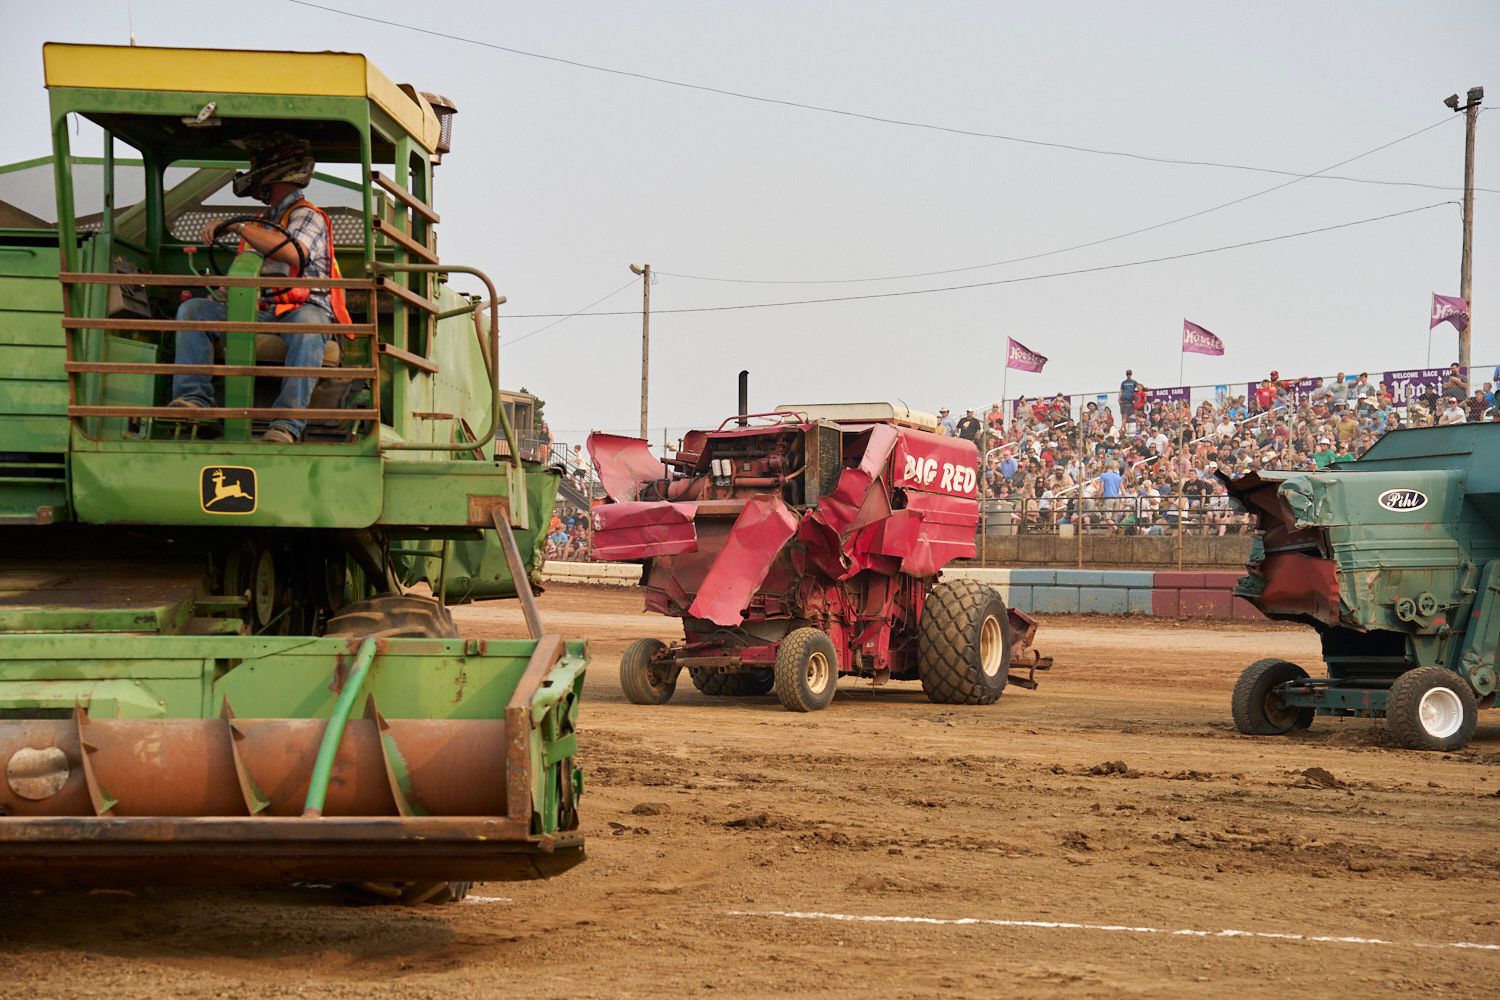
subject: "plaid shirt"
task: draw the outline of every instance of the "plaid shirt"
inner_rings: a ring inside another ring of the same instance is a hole
[[[331,234],[321,214],[312,208],[304,206],[292,211],[286,222],[286,227],[306,257],[307,264],[300,276],[310,278],[331,277]],[[263,213],[263,218],[279,223],[289,206],[304,198],[301,189],[296,189]],[[325,289],[311,289],[307,301],[320,306],[332,315],[329,290]],[[269,263],[265,270],[275,274],[274,268],[279,268],[281,273],[290,273],[285,264]]]

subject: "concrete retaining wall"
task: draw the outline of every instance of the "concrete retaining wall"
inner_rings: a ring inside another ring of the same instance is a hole
[[[576,583],[618,586],[635,586],[641,581],[641,565],[630,563],[608,563],[549,561],[543,564],[541,575],[544,582]]]
[[[1174,569],[1179,565],[1237,570],[1245,565],[1250,553],[1251,535],[1209,536],[1200,535],[1120,536],[1086,534],[1083,539],[1084,562],[1087,566]],[[1016,535],[1000,534],[992,530],[987,537],[980,535],[976,541],[977,552],[982,553],[984,565],[993,566],[1075,566],[1078,558],[1078,539],[1072,535],[1042,534]]]
[[[1099,570],[973,567],[968,565],[945,569],[945,577],[972,579],[998,587],[1008,605],[1022,611],[1049,614],[1065,613],[1138,614],[1171,617],[1244,618],[1264,617],[1254,607],[1231,593],[1242,572],[1194,572],[1135,570]]]
[[[1167,617],[1189,617],[1254,619],[1264,617],[1252,605],[1231,593],[1242,573],[1237,571],[1182,572],[1173,570],[1098,570],[980,567],[965,565],[944,570],[947,578],[972,579],[998,588],[1008,606],[1030,613],[1057,614],[1080,613],[1153,615]],[[628,563],[593,563],[549,562],[542,568],[543,581],[633,586],[640,581],[640,566]]]

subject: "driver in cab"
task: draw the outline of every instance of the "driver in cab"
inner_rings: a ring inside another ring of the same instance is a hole
[[[241,251],[254,250],[267,260],[262,273],[309,278],[339,278],[339,271],[333,253],[332,224],[327,214],[303,196],[303,188],[311,181],[315,167],[309,142],[282,133],[250,139],[251,170],[237,173],[232,182],[236,197],[253,197],[268,206],[255,221],[208,222],[201,237],[208,245],[230,233],[239,237]],[[285,288],[261,298],[259,320],[265,322],[330,324],[351,322],[341,289]],[[186,330],[176,333],[176,363],[186,365],[213,364],[215,344],[223,344],[224,333]],[[211,376],[199,374],[175,374],[171,406],[192,409],[216,406]],[[326,335],[285,333],[285,366],[319,368],[324,360]],[[282,378],[282,387],[272,406],[279,409],[307,409],[317,378]],[[213,298],[197,297],[185,300],[177,309],[177,320],[209,322],[227,319],[226,304]],[[290,417],[274,419],[262,439],[269,442],[293,443],[301,437],[307,421]]]

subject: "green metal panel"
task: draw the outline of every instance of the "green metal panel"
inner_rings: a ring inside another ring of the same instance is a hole
[[[476,539],[403,543],[393,554],[399,575],[408,586],[425,581],[436,590],[440,584],[447,600],[456,601],[516,596],[516,588],[497,535],[493,530],[486,530]],[[539,585],[546,530],[551,521],[559,483],[559,474],[528,463],[524,477],[529,518],[527,529],[512,529],[523,559],[530,569],[531,583]],[[406,477],[395,474],[396,462],[387,466],[387,488],[394,481],[406,482]]]
[[[233,444],[212,441],[152,442],[90,442],[75,433],[72,461],[73,501],[79,520],[95,523],[342,528],[368,527],[379,518],[383,496],[381,461],[371,445],[365,453],[342,446],[303,445],[291,450],[263,448],[252,442]],[[200,489],[205,471],[215,466],[252,469],[256,483],[253,513],[219,514],[204,510]]]
[[[203,718],[219,715],[226,699],[237,716],[249,718],[325,718],[334,704],[357,643],[342,638],[77,635],[73,634],[0,635],[0,661],[6,665],[0,684],[0,709],[69,709],[81,703],[91,716]],[[388,639],[372,668],[368,687],[384,717],[406,719],[480,719],[501,717],[537,645],[531,640],[469,640]],[[583,642],[567,642],[562,669],[580,676],[588,650]],[[553,689],[533,711],[544,711],[563,693]]]

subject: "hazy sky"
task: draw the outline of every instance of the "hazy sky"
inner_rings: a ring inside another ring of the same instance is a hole
[[[1088,249],[964,273],[859,284],[729,284],[668,275],[811,281],[940,271],[1052,251],[1153,225],[1269,188],[1291,178],[1208,167],[1153,163],[885,124],[699,92],[519,56],[271,0],[258,4],[131,0],[138,44],[362,51],[393,78],[448,95],[458,104],[453,153],[439,170],[436,191],[443,259],[486,268],[509,298],[507,314],[570,313],[626,283],[632,260],[665,272],[652,290],[656,310],[912,290],[1090,268],[1255,240],[1455,200],[1459,191],[1310,179],[1204,216]],[[1456,188],[1462,182],[1463,124],[1441,98],[1488,83],[1491,107],[1500,105],[1500,3],[1393,3],[711,4],[326,1],[332,6],[533,52],[751,94],[960,129],[1175,158],[1314,172],[1447,118],[1440,127],[1332,172]],[[1181,321],[1187,316],[1225,339],[1225,358],[1188,357],[1187,383],[1242,381],[1276,367],[1285,374],[1422,366],[1426,358],[1429,293],[1458,294],[1460,215],[1456,204],[1363,226],[1178,261],[935,294],[769,309],[655,315],[652,325],[652,426],[714,425],[734,408],[736,372],[749,368],[753,409],[789,402],[893,399],[923,409],[984,405],[1000,396],[1007,335],[1052,358],[1043,375],[1012,373],[1008,393],[1106,391],[1131,367],[1150,386],[1177,385]],[[503,382],[542,394],[555,435],[571,440],[588,428],[631,430],[639,423],[639,315],[574,318],[502,351]],[[7,22],[0,84],[11,97],[0,162],[48,152],[40,50],[43,41],[127,42],[126,0],[77,0],[51,5],[2,0]],[[1476,196],[1474,362],[1500,364],[1500,304],[1492,305],[1500,253],[1500,194]],[[1480,115],[1477,185],[1500,189],[1500,115]],[[521,338],[551,319],[505,318],[502,338]],[[1446,325],[1434,337],[1433,364],[1451,360],[1457,340]],[[639,282],[595,308],[638,310]]]

